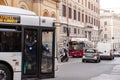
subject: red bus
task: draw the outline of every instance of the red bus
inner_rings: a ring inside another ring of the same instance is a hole
[[[84,54],[84,49],[93,47],[93,43],[86,38],[72,38],[70,42],[69,43],[69,56],[74,57],[82,57]]]

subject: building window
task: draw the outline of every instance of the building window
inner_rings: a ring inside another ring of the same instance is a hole
[[[87,7],[87,0],[85,0],[85,7]]]
[[[82,0],[82,4],[83,4],[83,0]]]
[[[87,14],[85,17],[85,21],[87,24]]]
[[[76,34],[77,33],[77,29],[75,27],[74,29],[74,34]]]
[[[82,28],[82,34],[85,34],[85,32]]]
[[[65,18],[66,16],[66,5],[63,5],[62,8],[62,14]]]
[[[64,25],[63,29],[63,33],[66,33],[67,31],[67,29]]]
[[[87,31],[85,31],[85,38],[87,38]]]
[[[71,32],[71,28],[68,28],[69,32],[70,35]]]
[[[105,21],[104,24],[104,26],[107,25],[107,21]]]
[[[89,24],[90,22],[90,15],[89,17]]]
[[[78,28],[78,35],[80,31],[79,30]]]
[[[69,6],[69,18],[72,18],[72,10]]]
[[[78,21],[80,21],[80,12],[78,12]]]
[[[51,17],[54,18],[55,18],[55,14],[52,14]]]
[[[95,5],[93,10],[95,11],[93,12],[96,12],[96,8]]]
[[[74,20],[76,20],[76,10],[74,10]]]
[[[96,20],[94,18],[94,25],[96,25]]]
[[[49,16],[49,13],[46,9],[45,12],[44,11],[43,16]]]
[[[93,24],[93,16],[91,19],[91,23]]]
[[[90,10],[90,2],[88,2],[88,7]]]
[[[104,38],[107,39],[107,34],[104,34]]]
[[[84,13],[82,13],[82,22],[84,22]]]
[[[91,10],[93,10],[93,4],[91,4]]]
[[[107,28],[105,28],[105,31],[107,31]]]

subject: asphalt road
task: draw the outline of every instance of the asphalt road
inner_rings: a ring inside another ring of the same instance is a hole
[[[60,63],[59,69],[56,73],[56,77],[55,78],[47,79],[42,79],[45,80],[98,80],[98,77],[103,74],[107,74],[110,75],[110,74],[115,71],[113,71],[115,66],[120,65],[120,57],[117,57],[113,60],[103,60],[99,63],[95,63],[91,62],[87,63],[82,63],[82,62],[81,58],[70,58],[69,62]],[[104,78],[104,76],[102,76],[100,80],[103,80]],[[120,80],[120,79],[116,79],[116,80]],[[107,80],[109,80],[108,78]]]

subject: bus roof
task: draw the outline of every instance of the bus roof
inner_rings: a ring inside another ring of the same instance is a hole
[[[20,8],[13,7],[0,5],[0,13],[6,13],[10,14],[15,14],[28,15],[36,15],[34,12]],[[12,12],[13,13],[11,13],[11,12]]]
[[[79,42],[84,41],[90,41],[86,38],[71,38],[71,41],[75,41]]]
[[[48,17],[40,16],[40,26],[53,27],[53,22],[56,22],[56,19],[54,18]]]

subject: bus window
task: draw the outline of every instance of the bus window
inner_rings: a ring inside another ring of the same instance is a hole
[[[37,65],[37,30],[31,29],[25,29],[24,36],[25,41],[24,39],[25,43],[24,41],[25,45],[24,43],[24,74],[27,75],[31,75],[29,74],[34,75],[38,74],[37,73],[37,67],[36,69]]]
[[[70,44],[69,46],[69,50],[83,50],[84,46],[84,43],[77,43],[75,44]]]
[[[1,31],[0,34],[0,52],[20,52],[21,50],[21,36],[20,32],[7,32],[3,31],[5,32]]]
[[[53,65],[52,60],[53,52],[52,51],[53,43],[52,45],[53,39],[53,32],[42,32],[42,50],[43,48],[42,55],[42,61],[41,68],[41,72],[44,73],[52,72],[52,63]]]

